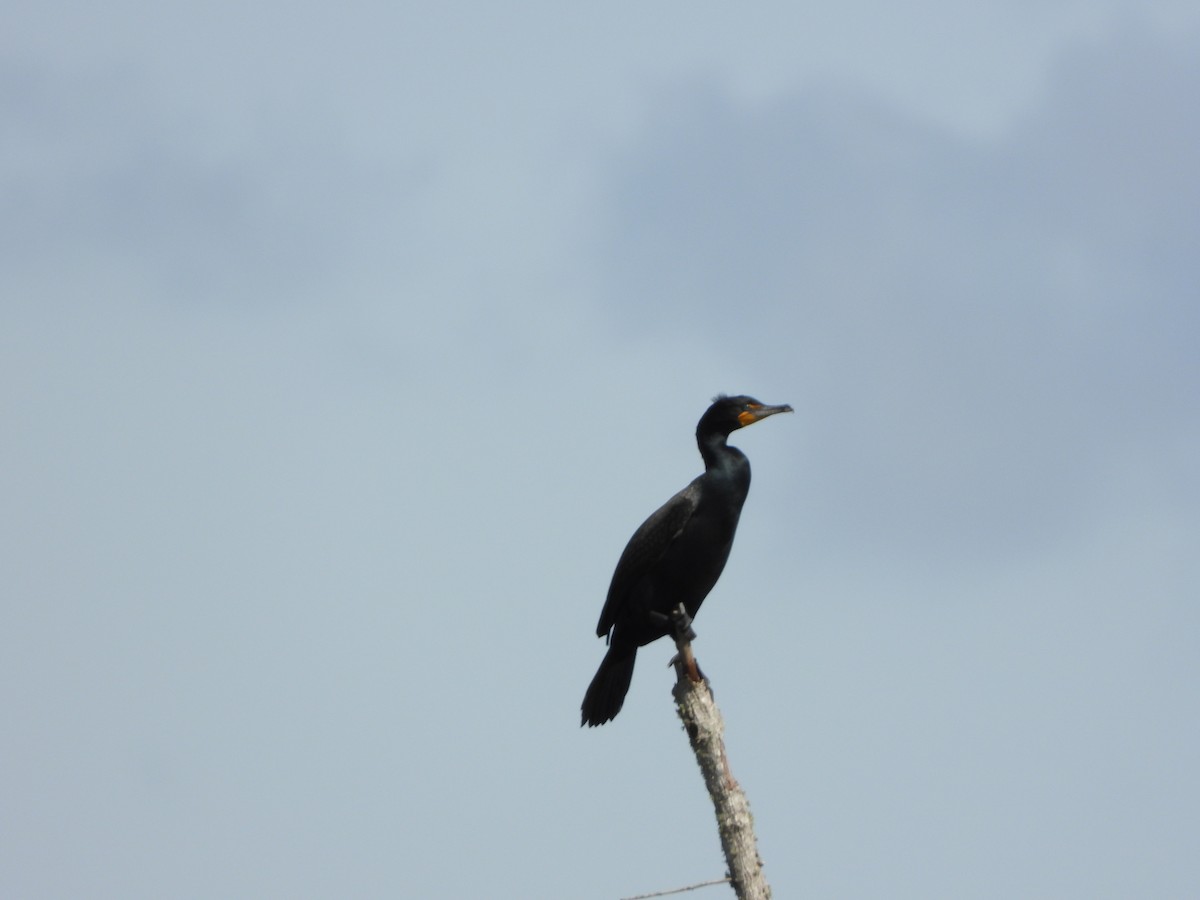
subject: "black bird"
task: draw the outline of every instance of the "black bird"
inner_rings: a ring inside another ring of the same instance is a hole
[[[637,649],[673,631],[669,615],[681,601],[692,618],[717,581],[727,561],[750,482],[750,463],[741,451],[726,444],[730,433],[774,414],[793,411],[789,405],[767,406],[748,396],[716,397],[697,425],[696,439],[707,470],[663,505],[636,530],[619,559],[595,633],[609,638],[609,648],[587,691],[581,707],[583,725],[596,726],[612,720],[621,709],[632,679]]]

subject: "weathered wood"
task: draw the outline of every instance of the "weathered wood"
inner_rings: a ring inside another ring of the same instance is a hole
[[[679,635],[676,640],[679,653],[675,659],[677,681],[673,691],[678,711],[714,805],[721,843],[727,861],[729,878],[739,900],[771,900],[771,890],[765,879],[762,861],[758,854],[753,822],[747,798],[731,772],[723,740],[723,721],[707,681],[699,674],[687,635]]]

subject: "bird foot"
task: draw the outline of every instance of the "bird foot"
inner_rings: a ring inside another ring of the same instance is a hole
[[[670,612],[670,619],[678,654],[672,661],[681,676],[685,674],[694,683],[699,683],[705,680],[696,662],[690,643],[696,638],[696,634],[692,627],[692,618],[688,615],[684,603],[680,603]]]
[[[688,643],[696,639],[697,635],[692,627],[693,619],[687,614],[685,606],[681,603],[672,609],[669,617],[672,625],[674,638],[677,644]]]
[[[647,614],[650,619],[664,626],[670,625],[667,633],[671,634],[677,645],[695,640],[697,635],[692,626],[693,619],[687,613],[681,602],[667,614],[655,611],[651,611]]]

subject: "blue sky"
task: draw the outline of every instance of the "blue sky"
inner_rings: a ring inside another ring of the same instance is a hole
[[[1198,304],[1200,13],[1184,2],[791,5],[619,4],[580,12],[552,4],[171,5],[13,4],[0,40],[0,368],[6,440],[0,442],[5,626],[0,635],[0,895],[16,897],[620,897],[719,877],[724,869],[707,798],[671,706],[668,645],[643,652],[625,711],[604,729],[578,729],[578,703],[604,648],[592,633],[614,563],[634,527],[700,470],[691,432],[713,393],[746,392],[797,411],[737,435],[756,477],[728,570],[697,620],[697,651],[725,713],[731,760],[754,808],[766,870],[778,897],[1186,897],[1200,892],[1197,846],[1200,537]]]

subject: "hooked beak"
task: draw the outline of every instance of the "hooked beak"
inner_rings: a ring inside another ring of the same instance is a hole
[[[793,408],[789,405],[788,404],[773,406],[759,406],[748,409],[739,414],[739,421],[743,427],[747,426],[768,417],[778,413],[793,412]]]

